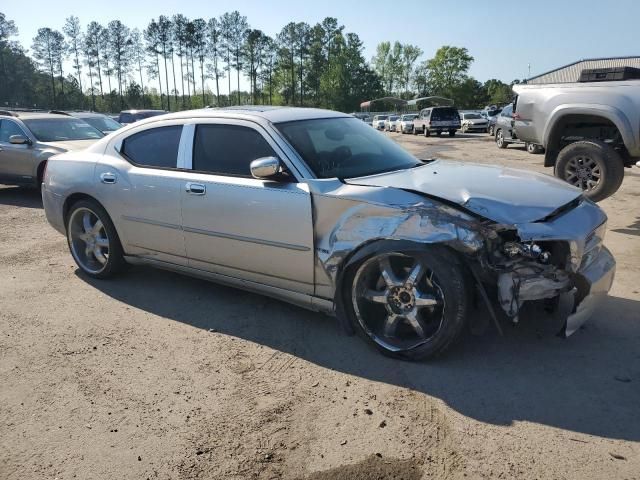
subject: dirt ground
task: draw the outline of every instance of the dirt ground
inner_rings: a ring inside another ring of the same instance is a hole
[[[356,337],[345,336],[334,319],[256,295],[175,274],[137,267],[114,281],[93,281],[78,273],[62,237],[47,224],[37,191],[0,186],[0,479],[361,479],[456,479],[467,478],[570,479],[605,478],[640,480],[640,169],[628,170],[621,191],[601,204],[609,216],[607,244],[618,260],[617,276],[608,301],[586,327],[567,340],[552,336],[533,316],[500,337],[491,327],[481,336],[469,335],[438,361],[414,364],[384,358]],[[542,158],[515,147],[499,151],[486,135],[428,138],[388,134],[418,155],[491,163],[552,173],[542,167]]]

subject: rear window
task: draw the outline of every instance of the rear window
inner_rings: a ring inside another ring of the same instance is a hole
[[[179,145],[182,129],[181,125],[160,127],[147,130],[134,134],[124,140],[121,150],[122,154],[135,164],[143,166],[161,168],[176,168]]]
[[[456,108],[444,107],[446,108],[433,108],[431,116],[431,120],[442,121],[459,120],[459,114]]]

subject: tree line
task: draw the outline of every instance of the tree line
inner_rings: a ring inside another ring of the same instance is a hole
[[[84,27],[76,16],[67,17],[61,31],[48,27],[39,28],[29,51],[11,38],[19,34],[15,23],[0,12],[0,106],[79,109],[112,112],[127,108],[156,108],[169,110],[245,104],[293,105],[321,107],[344,111],[357,111],[360,102],[386,95],[406,97],[438,95],[454,98],[459,106],[476,107],[494,98],[504,104],[511,88],[496,79],[481,84],[466,75],[473,59],[464,48],[442,46],[434,58],[418,64],[423,51],[417,46],[382,41],[370,63],[363,57],[363,45],[357,34],[346,31],[336,18],[328,17],[315,25],[290,21],[274,38],[250,26],[245,16],[234,10],[212,18],[190,19],[181,14],[153,18],[142,31],[115,20],[102,24],[93,20]],[[241,78],[248,80],[249,88],[241,89]]]

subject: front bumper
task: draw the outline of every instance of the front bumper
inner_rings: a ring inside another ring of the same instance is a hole
[[[48,189],[44,182],[41,187],[42,200],[46,218],[52,227],[62,234],[66,235],[66,231],[64,223],[63,207],[64,199],[59,195]]]
[[[564,330],[564,335],[568,337],[580,328],[586,321],[590,319],[596,309],[602,302],[607,295],[612,285],[615,275],[616,263],[614,258],[608,249],[603,246],[599,254],[587,268],[577,273],[585,280],[589,290],[585,297],[574,307],[572,312],[567,318]],[[576,291],[565,294],[575,298]]]

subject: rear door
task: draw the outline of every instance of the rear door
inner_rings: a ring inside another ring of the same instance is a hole
[[[182,166],[180,161],[182,125],[164,122],[156,127],[150,128],[146,126],[135,130],[128,136],[117,141],[113,148],[108,148],[106,154],[97,161],[95,172],[95,181],[98,198],[105,206],[115,224],[126,254],[182,265],[187,263],[184,245],[180,202],[183,182],[178,178],[178,168]]]
[[[277,156],[282,160],[286,157],[263,127],[250,121],[223,119],[206,119],[193,126],[193,141],[188,143],[193,146],[192,161],[185,167],[192,172],[183,176],[182,193],[182,211],[186,250],[190,267],[308,294],[313,294],[313,265],[314,259],[311,197],[306,183],[299,183],[292,174],[278,181],[252,178],[249,166],[251,161],[265,156]]]

